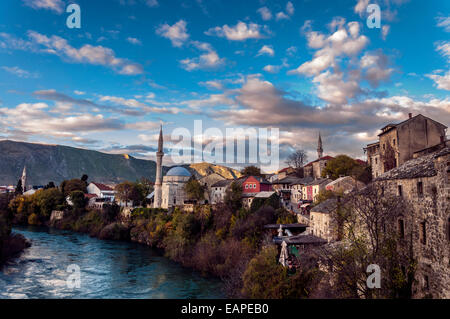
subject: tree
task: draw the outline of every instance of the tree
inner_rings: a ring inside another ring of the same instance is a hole
[[[78,211],[83,210],[84,210],[85,207],[87,203],[87,200],[83,192],[79,191],[74,191],[70,193],[70,199],[73,204],[74,209]]]
[[[198,202],[204,199],[204,197],[205,187],[198,182],[195,178],[191,177],[187,183],[185,184],[184,189],[188,198],[191,200],[194,200]]]
[[[260,168],[259,168],[255,166],[251,165],[252,166],[248,166],[241,170],[241,174],[244,176],[262,176]]]
[[[236,211],[240,209],[242,205],[241,201],[242,193],[242,188],[237,182],[233,181],[230,186],[227,190],[225,195],[224,202],[234,211]]]
[[[43,188],[45,189],[56,188],[56,187],[53,181],[51,181]]]
[[[128,202],[131,201],[139,201],[140,197],[140,194],[135,184],[127,181],[119,184],[115,186],[116,196],[120,201],[125,202],[125,205],[128,206]]]
[[[415,260],[411,249],[412,245],[412,230],[401,238],[397,229],[398,219],[402,216],[409,216],[411,209],[404,200],[392,195],[385,194],[381,186],[372,184],[359,192],[351,194],[338,203],[337,209],[331,213],[332,223],[337,231],[345,238],[345,244],[332,247],[324,248],[323,253],[324,262],[333,266],[335,297],[340,298],[410,298],[412,294],[412,285],[414,280]],[[383,282],[380,289],[371,289],[367,287],[367,267],[372,264],[379,265]]]
[[[70,193],[74,191],[82,191],[83,193],[87,193],[87,186],[85,182],[79,179],[73,179],[69,180],[66,180],[61,183],[60,187],[65,197],[69,196]]]
[[[154,189],[153,184],[149,179],[142,177],[140,180],[135,183],[135,185],[140,195],[140,200],[141,202],[146,200],[147,197],[153,190]]]
[[[286,161],[287,165],[297,170],[298,169],[302,168],[306,163],[307,161],[307,154],[305,150],[296,150],[295,152],[289,155]]]
[[[328,177],[334,180],[342,176],[351,176],[353,170],[357,167],[361,166],[357,161],[346,155],[339,155],[331,160],[327,162],[327,166],[325,168],[322,173],[322,177]]]
[[[23,193],[22,181],[23,180],[19,179],[15,190],[15,195],[22,195]]]
[[[83,174],[81,178],[81,182],[82,181],[86,184],[86,188],[88,184],[87,180],[88,182],[88,175],[84,174]]]

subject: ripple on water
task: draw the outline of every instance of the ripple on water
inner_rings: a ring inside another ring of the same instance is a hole
[[[0,270],[0,298],[182,298],[222,298],[220,282],[216,279],[204,278],[170,261],[148,247],[132,243],[123,242],[103,241],[81,234],[51,229],[27,227],[14,229],[32,241],[33,245],[24,252],[20,257],[9,263]],[[69,275],[66,268],[72,264],[77,264],[81,271],[81,287],[77,289],[68,289],[66,281]]]

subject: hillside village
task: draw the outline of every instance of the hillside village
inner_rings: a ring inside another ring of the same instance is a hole
[[[133,215],[146,209],[161,211],[165,214],[192,213],[203,207],[210,207],[213,211],[225,205],[239,201],[237,208],[249,212],[259,211],[269,203],[289,214],[273,223],[264,224],[264,231],[278,247],[276,258],[290,273],[301,268],[302,258],[312,252],[326,251],[328,256],[362,238],[369,242],[376,237],[377,245],[395,239],[397,249],[410,255],[397,254],[399,270],[408,281],[412,298],[450,298],[450,215],[448,206],[450,194],[450,148],[445,125],[420,114],[413,117],[411,113],[408,119],[400,123],[391,123],[381,128],[378,141],[365,146],[366,162],[345,157],[353,166],[353,170],[347,170],[342,174],[332,169],[344,157],[324,155],[324,144],[319,134],[317,146],[317,158],[298,167],[286,167],[274,174],[264,174],[253,168],[241,171],[242,175],[233,179],[216,172],[207,172],[202,176],[194,176],[186,167],[172,167],[164,175],[162,167],[164,155],[162,127],[159,134],[155,182],[147,182],[147,191],[138,200],[133,196],[133,184],[108,185],[94,181],[88,182],[86,176],[81,179],[85,184],[81,201],[86,208],[101,211],[107,209],[113,204],[120,207],[121,222],[126,224]],[[22,189],[18,192],[15,187],[0,186],[0,194],[14,193],[25,196],[34,196],[41,187],[28,186],[26,168],[24,168],[19,184]],[[80,199],[72,193],[65,195],[65,203],[52,211],[49,220],[54,223],[65,218],[67,210],[62,207],[79,206]],[[318,262],[319,268],[325,272],[328,283],[339,282],[338,270],[331,267],[325,257]],[[369,297],[371,292],[355,283],[358,293],[352,297]],[[47,184],[46,189],[56,186]],[[374,249],[373,241],[368,247]]]

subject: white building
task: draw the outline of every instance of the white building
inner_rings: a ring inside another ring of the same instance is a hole
[[[107,199],[112,202],[114,201],[115,195],[115,191],[110,187],[104,184],[91,182],[87,187],[87,190],[88,194],[93,194],[97,195],[98,198],[102,198]]]
[[[187,199],[187,197],[184,187],[191,177],[191,173],[187,169],[183,167],[172,167],[163,178],[162,186],[161,207],[167,209],[172,207],[185,205],[184,204]]]

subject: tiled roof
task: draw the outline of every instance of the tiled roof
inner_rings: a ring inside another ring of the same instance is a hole
[[[312,164],[321,160],[331,160],[335,158],[331,156],[324,156],[311,162],[305,165],[306,166],[311,166]]]
[[[104,184],[100,183],[93,182],[94,185],[98,187],[96,188],[99,188],[100,191],[112,191],[114,190],[110,187]]]
[[[446,155],[450,153],[450,147],[446,147],[438,152],[433,153],[414,159],[409,160],[400,166],[393,169],[385,173],[378,177],[375,181],[389,180],[394,179],[408,179],[424,177],[429,177],[437,175],[434,164],[434,159],[440,156]]]
[[[304,185],[312,181],[314,179],[311,177],[300,178],[295,176],[289,175],[291,176],[286,176],[285,178],[276,180],[271,184],[300,184]]]
[[[335,198],[330,198],[313,207],[310,212],[326,213],[330,213],[334,211],[337,207],[337,199]]]
[[[306,184],[306,186],[311,186],[325,184],[323,183],[327,184],[333,181],[330,179],[324,178],[320,178],[322,179],[316,179]]]
[[[230,179],[224,179],[226,180],[221,180],[213,184],[211,187],[225,187],[231,184],[234,180]]]
[[[282,243],[282,241],[284,241],[288,244],[294,244],[298,245],[305,244],[326,244],[327,240],[311,235],[296,235],[298,236],[282,237],[274,237],[273,241],[276,243]]]

